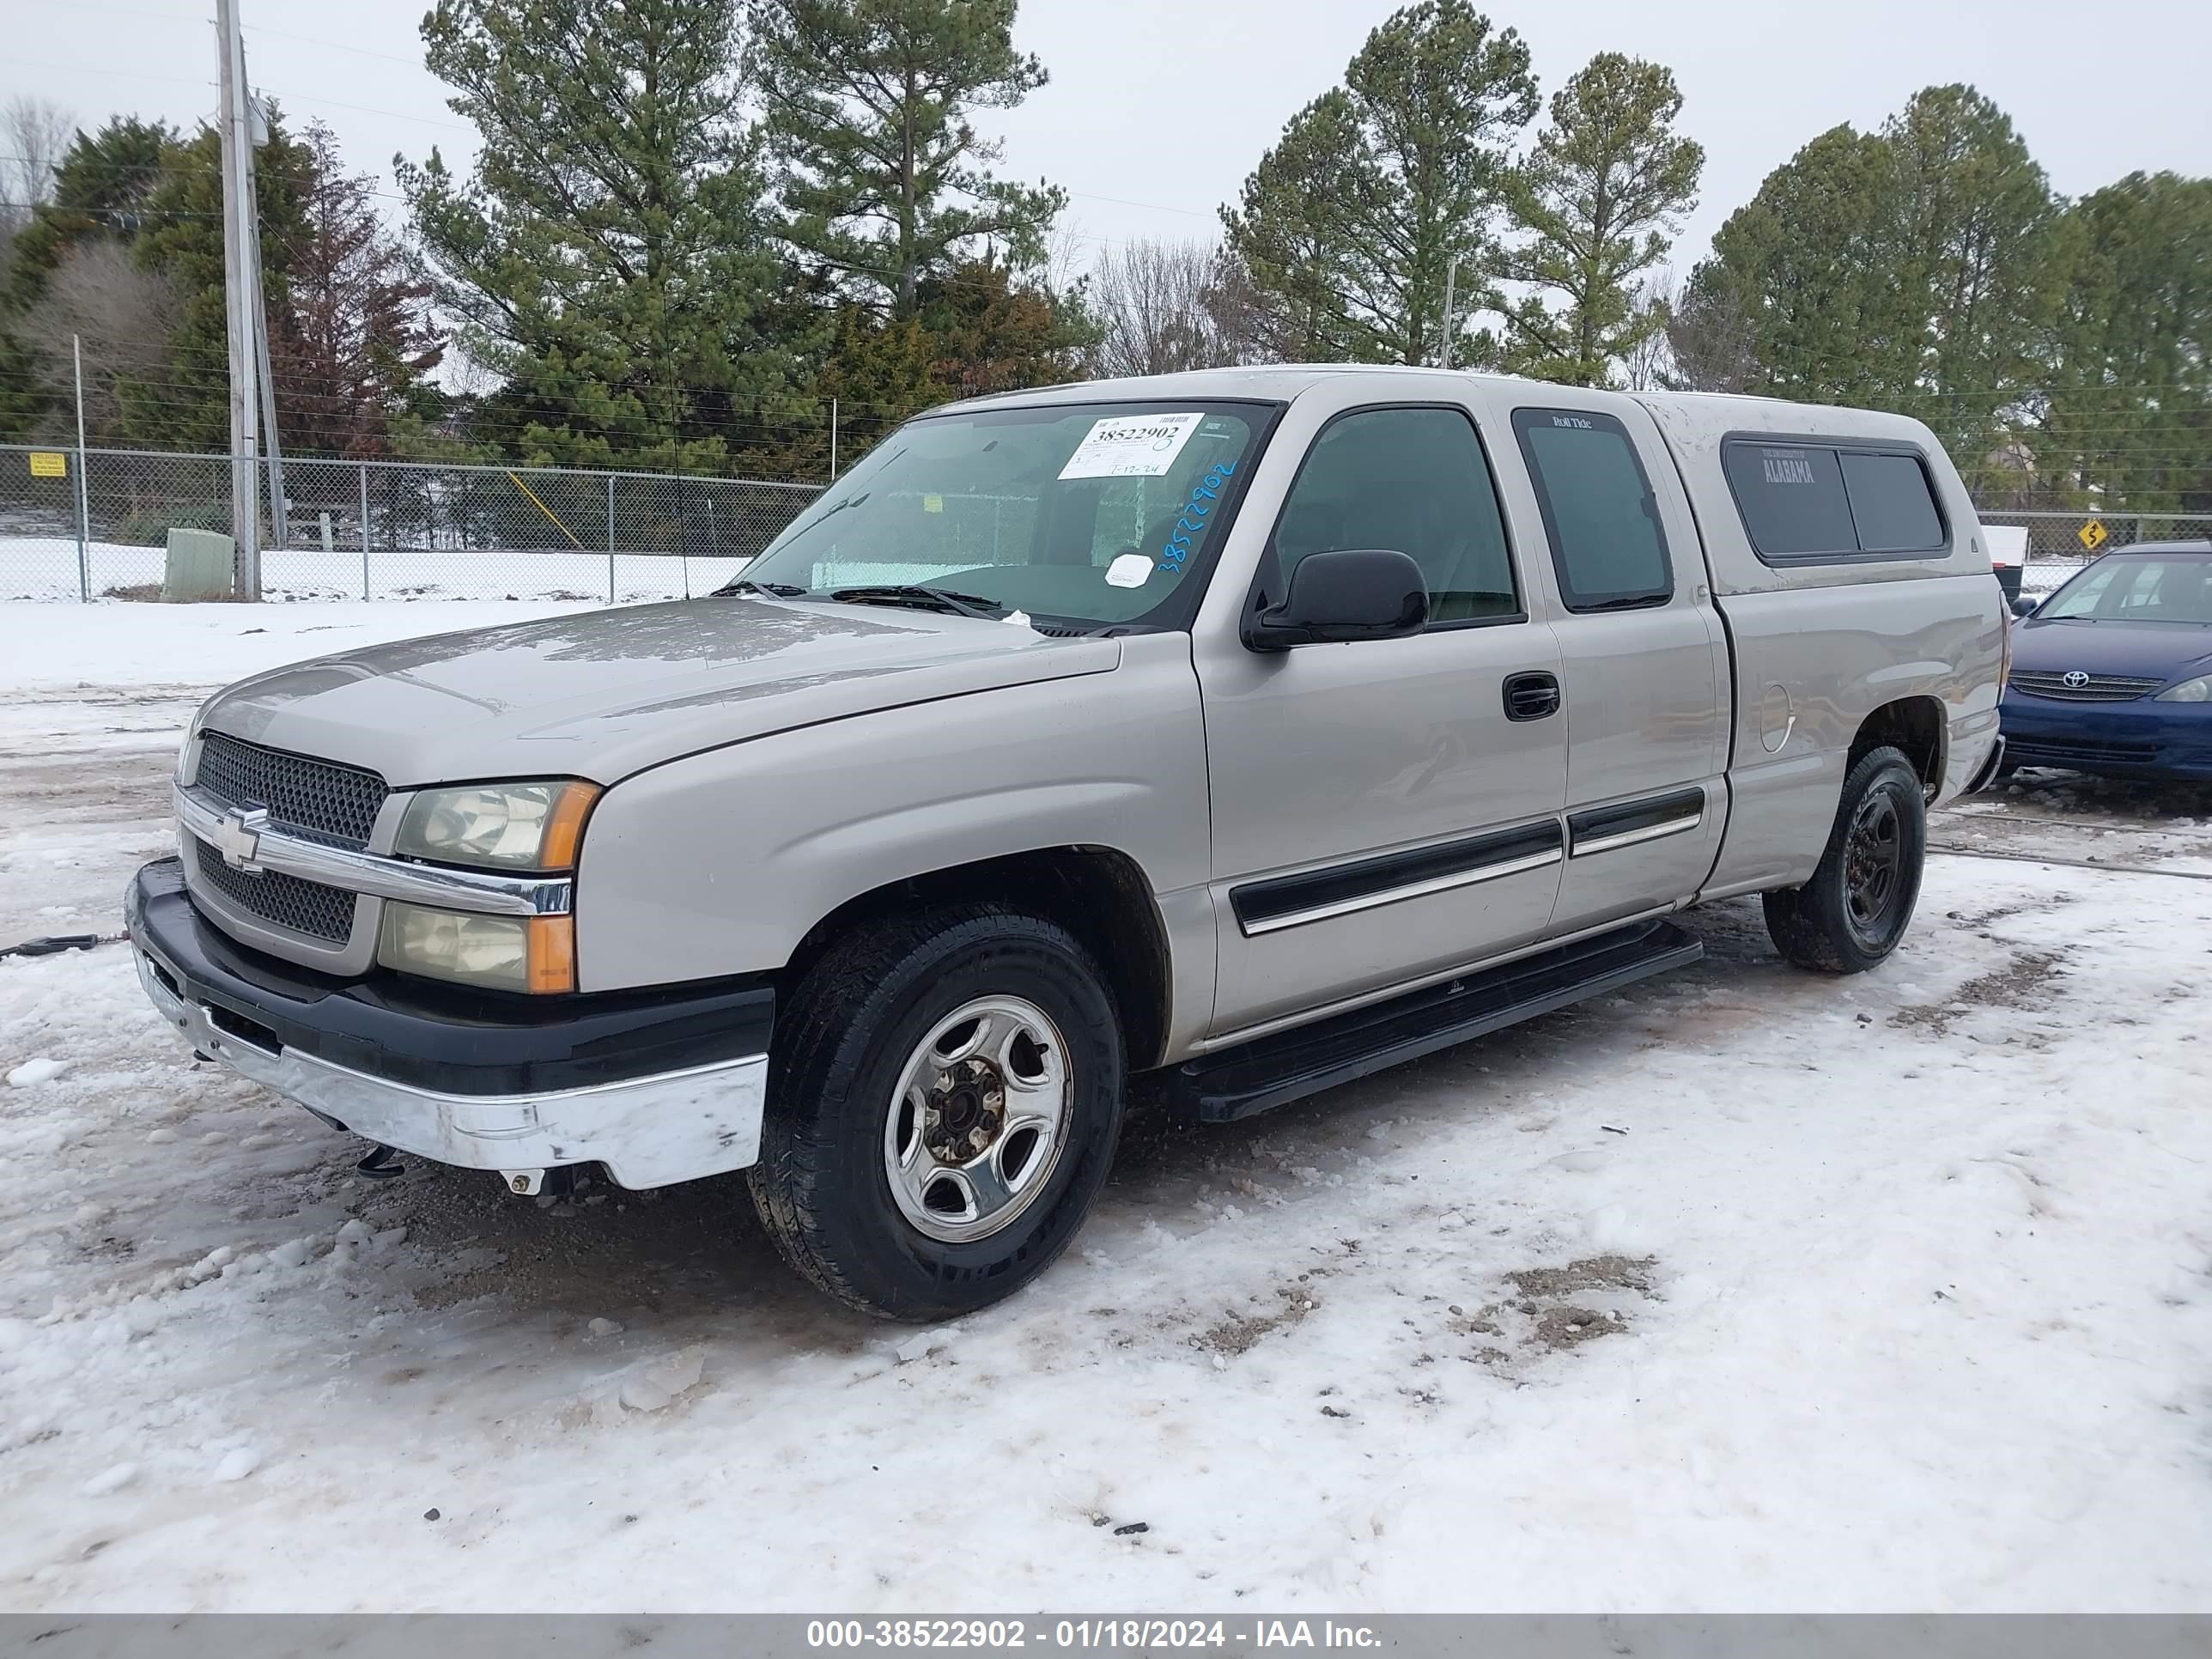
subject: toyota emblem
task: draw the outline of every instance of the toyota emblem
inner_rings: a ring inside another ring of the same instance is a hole
[[[2080,690],[2090,685],[2092,677],[2087,672],[2078,670],[2066,672],[2062,677],[2062,684],[2069,689]]]

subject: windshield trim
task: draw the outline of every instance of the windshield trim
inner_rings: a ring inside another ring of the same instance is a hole
[[[1290,406],[1289,400],[1245,396],[1212,397],[1134,396],[1124,395],[1003,404],[946,405],[916,416],[886,434],[858,466],[911,428],[930,422],[1050,412],[1054,410],[1087,408],[1192,409],[1205,410],[1229,407],[1255,411],[1244,465],[1222,496],[1217,531],[1185,575],[1152,609],[1130,619],[1113,620],[1038,610],[1025,613],[1056,631],[1108,636],[1120,634],[1186,631],[1192,626],[1226,544],[1234,532],[1252,478]],[[769,550],[765,549],[738,573],[728,587],[750,579]],[[839,603],[828,592],[811,589],[793,602]]]

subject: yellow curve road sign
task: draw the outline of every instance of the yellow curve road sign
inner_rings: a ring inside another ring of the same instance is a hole
[[[2109,539],[2109,533],[2100,520],[2093,519],[2083,525],[2077,532],[2077,539],[2088,551],[2094,552]]]

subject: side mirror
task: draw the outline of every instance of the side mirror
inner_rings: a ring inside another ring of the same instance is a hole
[[[2012,599],[2010,608],[2014,617],[2024,617],[2032,615],[2038,608],[2039,601],[2033,598],[2021,595]]]
[[[1305,644],[1391,639],[1420,633],[1426,625],[1429,608],[1425,579],[1418,564],[1404,552],[1387,550],[1339,550],[1310,553],[1295,566],[1285,599],[1250,620],[1244,640],[1252,649],[1273,651]]]

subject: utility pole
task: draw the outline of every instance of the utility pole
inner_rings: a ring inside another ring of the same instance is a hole
[[[82,601],[89,603],[88,523],[88,483],[82,383],[81,337],[72,333],[72,345],[77,446],[76,464],[76,487],[78,514],[78,559]]]
[[[833,396],[831,402],[830,433],[830,453],[829,470],[830,481],[834,482],[837,472],[838,452],[838,399]]]
[[[232,453],[232,520],[234,542],[234,596],[242,600],[260,598],[256,361],[252,268],[246,239],[256,210],[252,184],[252,146],[237,0],[216,0],[222,101],[220,129],[222,173],[226,305]]]
[[[282,550],[289,545],[289,517],[270,352],[266,293],[263,278],[258,210],[242,216],[250,281],[248,317],[253,325],[261,429],[266,453],[272,545]],[[241,85],[246,87],[248,106],[249,156],[268,140],[269,130],[259,103],[251,100],[250,83],[244,73],[245,57],[241,41],[239,56]]]
[[[1443,335],[1440,349],[1440,368],[1450,369],[1453,338],[1454,298],[1457,270],[1461,262],[1456,255],[1449,264],[1443,304]]]

